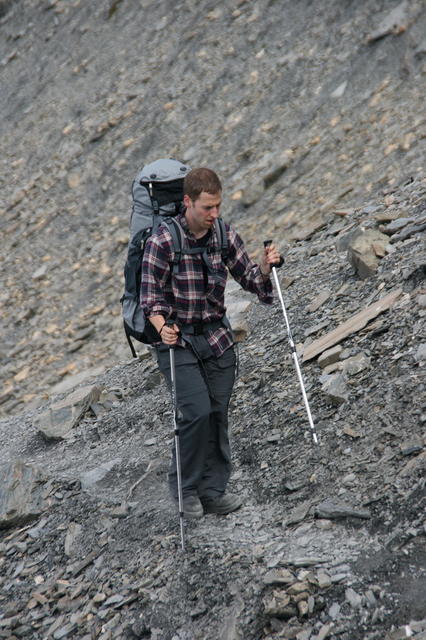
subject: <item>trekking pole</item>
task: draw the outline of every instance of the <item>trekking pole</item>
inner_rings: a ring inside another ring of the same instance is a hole
[[[176,382],[175,354],[174,347],[170,346],[169,348],[170,358],[171,380],[171,387],[173,411],[174,434],[175,450],[177,476],[178,494],[178,503],[180,524],[181,546],[182,551],[185,552],[184,531],[183,521],[184,517],[181,468],[179,432],[177,424],[177,405]]]
[[[289,346],[291,350],[295,366],[305,405],[314,443],[318,445],[318,439],[314,423],[312,417],[306,392],[300,367],[294,342],[292,336],[284,302],[280,285],[277,273],[277,268],[272,264],[272,271],[278,295],[282,308],[283,314],[287,329]],[[267,240],[263,242],[265,248],[272,244],[272,240]],[[281,266],[282,262],[281,263],[277,266]]]

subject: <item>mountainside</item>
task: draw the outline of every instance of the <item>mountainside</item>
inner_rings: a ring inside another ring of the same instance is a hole
[[[424,85],[425,2],[394,3],[288,2],[135,2],[21,1],[1,3],[0,50],[2,89],[0,94],[2,162],[0,208],[4,241],[1,255],[2,303],[2,378],[5,388],[0,407],[5,414],[32,405],[61,379],[96,366],[107,366],[128,356],[122,337],[119,302],[130,208],[130,186],[138,167],[159,157],[177,157],[194,166],[210,165],[219,172],[225,187],[224,218],[237,223],[252,252],[259,250],[259,236],[275,236],[278,241],[306,236],[308,231],[333,218],[335,210],[358,206],[376,192],[422,173],[425,141]]]
[[[425,167],[426,4],[420,0],[367,2],[265,0],[203,1],[0,0],[1,277],[0,514],[0,638],[205,640],[391,640],[426,637],[426,574],[425,283],[426,176]],[[231,286],[227,297],[239,332],[248,336],[239,346],[240,369],[230,409],[234,470],[230,489],[242,495],[244,506],[234,514],[185,523],[186,553],[180,551],[179,520],[167,495],[166,476],[173,429],[170,397],[150,351],[140,348],[140,358],[131,360],[121,327],[119,302],[128,234],[131,183],[139,167],[159,157],[176,157],[193,166],[212,166],[225,184],[223,217],[235,225],[256,258],[265,238],[274,238],[286,258],[279,276],[320,445],[313,443],[279,301],[267,308]]]

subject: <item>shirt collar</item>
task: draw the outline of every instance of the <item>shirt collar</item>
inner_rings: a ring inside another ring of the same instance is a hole
[[[177,215],[177,220],[186,234],[188,235],[190,239],[196,241],[196,239],[189,227],[184,213]],[[208,246],[213,245],[216,241],[216,229],[214,225],[208,241]]]

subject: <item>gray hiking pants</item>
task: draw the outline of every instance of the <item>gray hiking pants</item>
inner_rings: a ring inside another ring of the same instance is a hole
[[[183,496],[196,495],[200,497],[213,497],[224,493],[230,476],[231,468],[231,458],[228,431],[228,408],[234,382],[236,357],[232,346],[218,358],[214,356],[205,338],[198,335],[193,345],[197,351],[197,356],[192,347],[175,347],[175,359],[179,439],[181,462]],[[170,387],[171,381],[169,348],[164,344],[156,348],[158,364]],[[177,480],[175,450],[173,447],[171,464],[168,477],[171,495],[177,499]]]

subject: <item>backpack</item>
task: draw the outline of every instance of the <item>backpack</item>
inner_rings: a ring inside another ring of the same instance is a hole
[[[148,344],[158,341],[158,334],[150,322],[147,322],[140,302],[141,270],[143,253],[147,240],[161,224],[167,227],[172,237],[174,256],[171,266],[172,274],[177,272],[182,253],[201,253],[203,249],[184,249],[185,234],[175,217],[184,211],[183,198],[183,181],[190,168],[178,161],[171,159],[160,159],[143,167],[134,180],[132,186],[133,205],[130,221],[130,237],[126,262],[124,269],[125,290],[121,300],[124,329],[133,357],[138,357],[130,338]],[[222,258],[226,259],[228,243],[224,222],[219,217],[214,224],[220,243]]]

